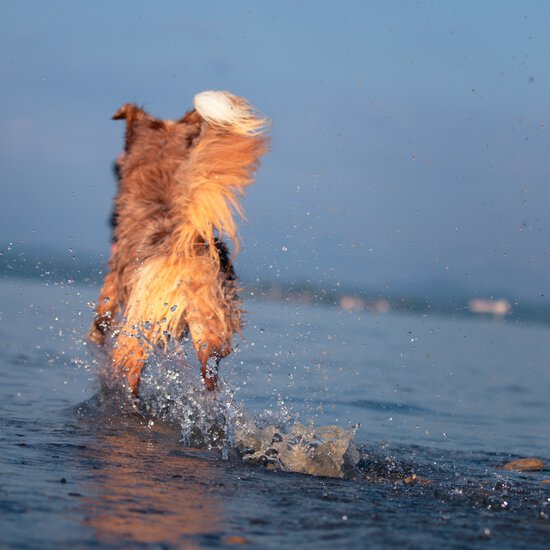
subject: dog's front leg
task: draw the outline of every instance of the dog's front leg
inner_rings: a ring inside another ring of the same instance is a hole
[[[111,271],[106,277],[98,299],[98,302],[94,310],[95,316],[92,326],[88,333],[89,340],[98,344],[103,344],[105,340],[106,334],[110,331],[112,322],[116,314],[118,307],[117,284],[117,276],[115,272]]]

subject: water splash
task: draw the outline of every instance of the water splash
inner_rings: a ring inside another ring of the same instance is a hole
[[[347,430],[336,426],[313,427],[287,419],[287,415],[272,414],[261,417],[249,414],[242,403],[238,402],[231,387],[222,378],[218,392],[207,391],[196,369],[190,365],[182,349],[177,349],[161,355],[150,357],[142,378],[140,390],[140,413],[154,423],[157,419],[177,425],[181,431],[182,442],[184,446],[220,451],[224,460],[234,455],[248,462],[262,465],[267,468],[326,477],[344,477],[360,459],[359,453],[354,442],[355,427]]]
[[[309,427],[295,422],[287,432],[274,426],[259,427],[254,425],[249,425],[239,432],[236,443],[245,460],[258,462],[271,469],[278,469],[294,472],[327,477],[343,477],[359,460],[359,453],[353,441],[355,429],[346,430],[336,426]]]

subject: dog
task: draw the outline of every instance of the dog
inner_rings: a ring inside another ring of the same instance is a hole
[[[214,391],[218,384],[217,372],[220,360],[231,352],[234,334],[241,334],[243,319],[239,290],[229,250],[223,239],[228,239],[237,254],[239,246],[235,215],[243,217],[241,201],[248,186],[252,184],[261,158],[269,149],[268,119],[262,116],[243,98],[224,91],[206,91],[195,96],[193,109],[178,120],[162,120],[153,117],[135,104],[125,104],[112,116],[113,120],[126,120],[124,153],[119,158],[119,186],[114,205],[114,240],[108,268],[94,312],[94,320],[88,335],[90,341],[103,346],[109,336],[113,342],[110,354],[115,378],[120,379],[138,397],[142,371],[148,358],[156,347],[165,348],[171,339],[181,340],[188,333],[198,357],[205,386]]]

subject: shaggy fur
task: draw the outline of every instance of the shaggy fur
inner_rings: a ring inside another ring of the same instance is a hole
[[[195,96],[195,108],[178,121],[155,119],[134,104],[125,104],[112,118],[126,120],[125,152],[120,162],[120,184],[115,203],[116,222],[113,250],[89,335],[93,342],[104,344],[107,334],[114,338],[112,365],[116,373],[125,377],[134,395],[138,393],[142,369],[147,358],[156,345],[165,346],[169,338],[180,338],[189,331],[201,365],[204,381],[209,390],[216,387],[218,361],[230,353],[233,335],[242,331],[242,314],[237,285],[228,250],[221,238],[228,238],[238,251],[238,234],[233,214],[243,215],[240,201],[252,179],[260,158],[268,150],[267,122],[243,99],[226,92],[204,92]]]

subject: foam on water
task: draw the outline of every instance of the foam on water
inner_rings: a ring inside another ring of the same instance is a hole
[[[130,412],[135,405],[151,424],[157,419],[177,425],[181,430],[182,446],[219,450],[224,460],[233,454],[248,462],[257,463],[271,469],[328,477],[342,477],[354,467],[360,457],[354,441],[356,428],[344,429],[337,426],[325,426],[317,427],[296,422],[284,415],[267,414],[262,417],[249,414],[242,403],[238,402],[230,385],[221,378],[219,390],[214,393],[206,390],[196,368],[190,366],[183,349],[174,349],[165,354],[158,354],[150,358],[143,373],[138,406],[122,400],[120,404]],[[113,383],[104,371],[101,377],[108,382],[112,399],[121,392],[113,391]]]

